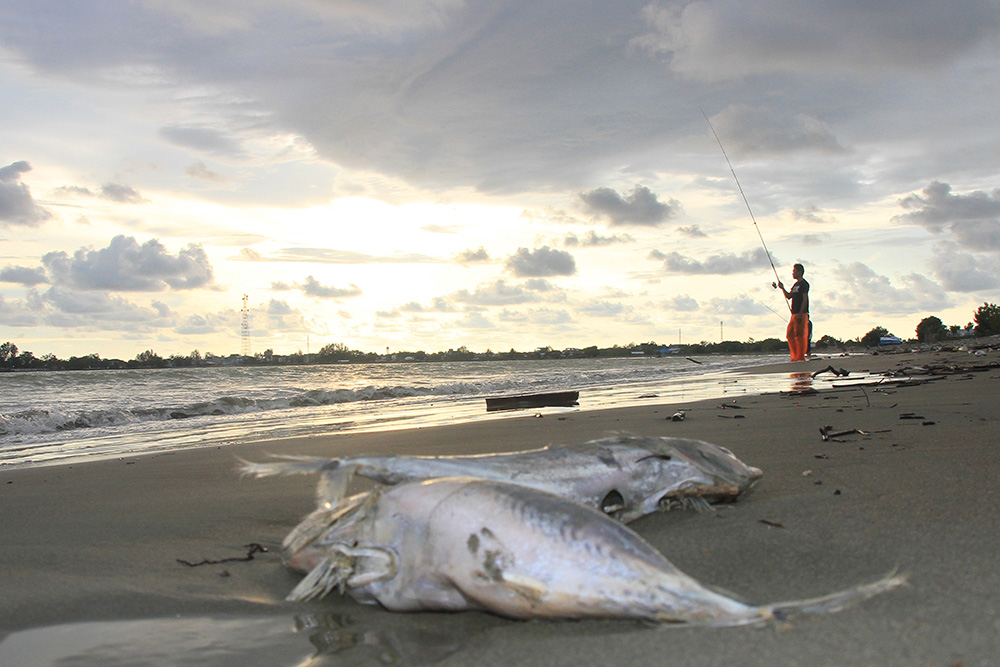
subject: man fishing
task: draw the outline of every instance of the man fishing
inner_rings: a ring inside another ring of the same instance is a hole
[[[786,299],[790,299],[790,319],[786,331],[786,337],[789,347],[791,361],[803,361],[809,350],[810,329],[809,316],[809,284],[804,279],[804,268],[802,264],[796,263],[792,270],[792,277],[796,280],[790,290],[786,290],[780,279],[775,286],[782,291]]]

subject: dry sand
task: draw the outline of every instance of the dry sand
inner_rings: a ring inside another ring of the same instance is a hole
[[[0,665],[225,664],[651,665],[1000,665],[1000,497],[997,492],[1000,370],[996,351],[986,355],[934,352],[816,359],[769,369],[789,376],[789,390],[826,366],[880,372],[912,366],[989,366],[975,371],[926,376],[923,383],[740,397],[733,409],[719,400],[581,412],[420,429],[290,440],[69,465],[0,470]],[[313,507],[314,478],[242,479],[236,473],[235,455],[259,461],[269,452],[335,456],[356,453],[441,454],[506,451],[596,438],[613,431],[698,438],[725,446],[766,474],[751,495],[714,513],[672,512],[649,516],[630,525],[680,568],[697,579],[758,603],[815,596],[876,579],[895,569],[910,576],[910,584],[837,614],[801,618],[784,626],[724,629],[660,627],[634,621],[511,621],[480,612],[395,614],[334,595],[320,602],[292,604],[282,600],[299,578],[281,565],[277,547],[290,528]],[[249,560],[189,567],[178,562],[245,557],[252,542],[269,549]],[[866,430],[824,442],[818,430]],[[686,411],[685,421],[668,420],[678,408]]]

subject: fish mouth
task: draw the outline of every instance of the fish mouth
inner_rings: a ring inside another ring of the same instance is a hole
[[[740,486],[735,484],[719,480],[714,483],[687,485],[671,490],[662,496],[658,501],[658,505],[661,510],[693,508],[697,510],[705,510],[711,504],[735,501],[741,492]]]

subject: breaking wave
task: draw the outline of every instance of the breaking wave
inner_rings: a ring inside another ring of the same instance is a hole
[[[210,400],[172,406],[153,407],[115,408],[73,411],[36,408],[9,414],[0,414],[0,435],[36,434],[138,423],[258,413],[297,408],[330,406],[367,401],[384,401],[401,398],[475,396],[517,389],[519,383],[511,381],[486,383],[448,383],[433,387],[399,385],[387,386],[368,386],[356,389],[308,390],[289,396],[270,398],[257,398],[235,395],[223,396]]]

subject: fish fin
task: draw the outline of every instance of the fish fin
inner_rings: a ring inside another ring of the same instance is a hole
[[[273,457],[281,460],[280,462],[262,463],[252,462],[236,457],[241,464],[240,472],[243,477],[255,477],[260,478],[274,476],[287,476],[301,474],[313,474],[340,467],[342,462],[338,459],[331,459],[316,457],[280,455]]]
[[[333,559],[325,558],[309,572],[289,594],[286,598],[287,601],[307,601],[321,598],[328,594],[335,586],[341,585],[345,577],[342,567],[336,566]]]
[[[317,507],[334,509],[342,503],[349,484],[358,466],[353,464],[339,466],[335,469],[324,470],[317,485],[315,496]]]
[[[539,603],[549,592],[548,586],[542,581],[536,578],[507,571],[502,573],[501,586],[535,603]]]
[[[661,498],[657,507],[660,511],[668,511],[676,509],[685,510],[693,510],[700,513],[711,513],[717,510],[706,500],[699,496],[681,496],[677,497]]]
[[[694,496],[687,498],[684,504],[684,509],[692,509],[696,512],[701,513],[714,513],[716,510],[708,501],[701,497]]]
[[[337,587],[342,594],[347,588],[355,588],[392,578],[398,570],[398,559],[395,553],[388,549],[372,547],[366,548],[352,547],[342,544],[329,545],[331,554],[316,565],[285,598],[289,601],[309,601],[323,598]]]
[[[894,571],[880,580],[823,596],[804,600],[776,603],[763,606],[770,617],[780,621],[785,619],[790,615],[828,613],[839,611],[857,603],[893,589],[906,583],[908,575],[897,575]]]
[[[337,506],[331,508],[321,507],[309,514],[297,525],[291,530],[282,543],[282,547],[286,554],[294,554],[316,539],[336,522],[350,515],[350,519],[358,520],[364,517],[373,504],[377,501],[381,494],[380,490],[376,488],[364,493],[357,494],[341,501]]]
[[[237,458],[242,464],[240,469],[243,476],[265,477],[274,476],[286,476],[302,474],[321,474],[316,493],[317,508],[330,510],[338,507],[346,494],[347,488],[359,465],[339,459],[288,455],[275,456],[282,461],[267,463],[256,463]]]

